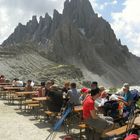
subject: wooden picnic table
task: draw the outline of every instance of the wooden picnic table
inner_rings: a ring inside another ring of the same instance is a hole
[[[44,110],[46,105],[45,103],[45,101],[47,101],[48,100],[48,97],[34,97],[32,98],[33,101],[38,101],[39,102],[39,107],[41,108],[42,106]],[[39,110],[38,111],[37,117],[39,115],[40,112],[39,112]],[[39,109],[39,108],[38,109]]]
[[[10,83],[0,83],[0,85],[13,85]]]
[[[12,85],[0,85],[0,88],[7,87],[12,87]]]
[[[36,97],[32,98],[32,100],[37,101],[41,102],[39,101],[45,101],[49,98],[45,97]]]
[[[22,96],[26,95],[35,94],[37,92],[35,91],[24,91],[22,92],[16,92],[15,94],[18,96]]]
[[[4,85],[3,90],[8,92],[6,93],[5,97],[5,99],[7,94],[8,103],[12,102],[11,101],[11,94],[13,94],[14,93],[15,95],[15,91],[24,90],[24,87],[17,87],[9,86],[5,86]]]
[[[27,95],[31,95],[36,93],[36,91],[23,91],[21,92],[16,92],[14,93],[18,96],[22,96],[21,97],[19,101],[19,109],[23,110],[22,109],[23,101],[27,98],[23,98]]]
[[[4,86],[3,89],[6,90],[23,90],[25,88],[23,87],[14,87],[8,86]]]

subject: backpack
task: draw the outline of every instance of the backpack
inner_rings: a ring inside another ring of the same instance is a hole
[[[130,91],[132,95],[132,98],[135,104],[139,99],[140,98],[139,91],[136,89],[134,89]]]
[[[104,114],[105,116],[109,116],[113,118],[117,118],[119,113],[118,106],[119,108],[119,103],[116,101],[112,101],[114,100],[105,102],[104,107]]]

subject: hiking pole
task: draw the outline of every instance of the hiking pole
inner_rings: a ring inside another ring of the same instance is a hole
[[[72,110],[71,106],[68,106],[68,107],[64,112],[61,118],[61,119],[58,120],[55,124],[52,131],[48,136],[46,139],[46,140],[50,140],[48,139],[58,130],[59,130],[62,124],[67,116]]]
[[[50,133],[46,139],[44,140],[49,140],[49,138],[53,135],[54,131],[50,132]]]

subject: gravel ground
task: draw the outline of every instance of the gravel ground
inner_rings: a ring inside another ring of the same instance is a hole
[[[27,140],[25,139],[32,140],[45,140],[46,138],[49,134],[50,126],[48,126],[48,123],[39,122],[39,121],[34,119],[34,116],[31,116],[26,113],[22,113],[19,111],[17,106],[10,105],[4,104],[7,102],[5,101],[0,100],[0,140]],[[62,138],[65,134],[62,132],[57,132],[54,138],[50,139],[53,140],[58,140],[62,139]]]

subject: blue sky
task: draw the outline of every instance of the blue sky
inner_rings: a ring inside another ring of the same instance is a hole
[[[123,2],[125,1],[123,0],[96,0],[96,2],[98,5],[99,6],[95,7],[96,12],[101,14],[103,18],[104,18],[108,21],[111,22],[112,20],[111,13],[116,12],[121,12],[124,7]]]
[[[127,45],[130,51],[131,52],[138,56],[140,56],[140,10],[139,6],[140,4],[140,0],[90,0],[90,1],[95,12],[97,13],[109,22],[116,35],[119,40],[120,37],[122,44]],[[60,12],[61,12],[63,8],[63,4],[65,0],[0,0],[0,44],[4,40],[12,33],[19,22],[23,23],[24,24],[30,19],[31,19],[32,15],[38,15],[36,16],[44,15],[47,11],[51,16],[52,14],[54,9],[56,9]]]

